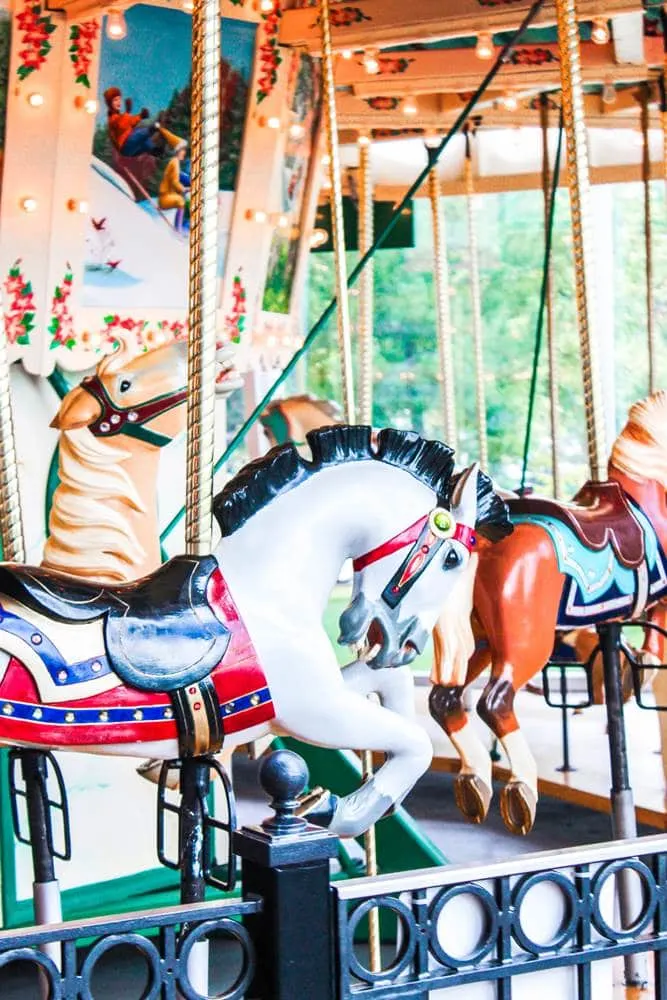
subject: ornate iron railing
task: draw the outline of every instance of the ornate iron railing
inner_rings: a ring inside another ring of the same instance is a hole
[[[572,980],[567,989],[558,988],[558,997],[597,1000],[601,989],[593,989],[593,962],[641,952],[653,952],[656,1000],[667,1000],[667,835],[523,856],[510,861],[479,866],[461,866],[354,880],[332,885],[335,913],[339,1000],[355,997],[426,998],[431,991],[483,982],[494,982],[496,1000],[512,1000],[512,978],[528,973],[572,967]],[[355,931],[373,907],[378,907],[386,922],[389,912],[398,925],[397,946],[384,955],[384,969],[376,974],[366,966],[362,948],[355,944]],[[613,884],[620,875],[634,884],[634,911],[625,927],[615,912]],[[546,997],[545,982],[540,983],[539,994]]]
[[[144,961],[148,972],[148,981],[142,995],[146,1000],[185,998],[189,1000],[205,1000],[192,986],[187,975],[188,958],[194,945],[204,937],[218,935],[232,940],[240,950],[242,958],[236,980],[227,986],[221,996],[226,1000],[241,1000],[256,971],[255,948],[247,930],[237,918],[262,911],[261,899],[233,900],[167,908],[93,920],[80,920],[39,928],[20,929],[0,932],[0,971],[14,961],[34,964],[48,984],[48,996],[53,1000],[90,1000],[94,996],[92,982],[97,964],[111,949],[122,946],[132,947]]]

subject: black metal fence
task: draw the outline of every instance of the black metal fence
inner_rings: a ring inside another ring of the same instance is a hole
[[[430,991],[485,982],[494,982],[497,1000],[511,1000],[513,978],[528,973],[574,966],[577,972],[571,990],[548,994],[587,1000],[607,1000],[612,993],[592,989],[592,963],[630,954],[653,953],[655,1000],[667,1000],[667,836],[657,836],[549,853],[527,855],[505,863],[438,869],[370,879],[357,879],[333,886],[338,966],[338,1000],[356,997],[426,998]],[[398,926],[397,946],[384,954],[385,967],[379,972],[371,972],[355,942],[355,930],[373,907],[391,914]],[[615,914],[614,881],[625,876],[634,882],[636,905],[629,928]],[[476,941],[470,941],[470,928],[477,928]]]

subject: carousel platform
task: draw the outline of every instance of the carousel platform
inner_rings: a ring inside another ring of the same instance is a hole
[[[522,691],[517,695],[516,709],[524,733],[537,761],[540,795],[609,814],[610,771],[606,734],[605,706],[592,706],[583,710],[580,714],[568,713],[571,764],[574,770],[567,772],[560,771],[563,761],[560,711],[548,706],[541,695]],[[667,830],[667,805],[660,750],[658,712],[639,708],[632,700],[625,708],[629,765],[638,823],[660,830]],[[432,739],[435,750],[432,770],[453,773],[458,771],[459,761],[448,738],[429,716],[427,701],[430,688],[425,679],[419,678],[416,690],[417,709],[422,722]],[[494,777],[501,782],[509,776],[507,761],[501,749],[501,759],[494,767]],[[491,748],[491,736],[474,714],[474,723],[483,739]]]

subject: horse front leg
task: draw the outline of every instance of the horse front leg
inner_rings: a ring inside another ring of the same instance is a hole
[[[448,665],[446,658],[446,647],[441,634],[442,618],[434,631],[435,662],[431,677],[433,685],[429,698],[429,712],[434,720],[448,736],[460,758],[461,766],[455,784],[455,798],[457,806],[466,819],[474,823],[482,823],[486,818],[492,797],[492,763],[490,755],[471,723],[464,704],[464,698],[467,688],[490,663],[490,655],[487,648],[477,648],[466,667],[460,660]]]
[[[395,712],[404,718],[413,719],[415,715],[414,676],[409,666],[373,669],[366,662],[358,660],[343,668],[342,675],[347,689],[365,697],[376,696],[383,707]]]

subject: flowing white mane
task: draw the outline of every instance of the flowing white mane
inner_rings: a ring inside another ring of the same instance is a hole
[[[633,479],[640,481],[651,480],[658,481],[667,491],[667,394],[663,389],[632,405],[630,409],[627,422],[613,445],[609,465]]]
[[[49,522],[50,536],[46,543],[42,565],[49,568],[106,582],[117,582],[133,579],[136,575],[134,567],[138,567],[146,557],[146,552],[130,523],[117,506],[145,514],[146,507],[123,463],[132,457],[130,452],[97,440],[87,428],[63,431],[60,440],[60,484],[55,492]],[[91,556],[82,569],[80,552],[88,552]],[[110,499],[116,502],[114,506],[109,505]]]

